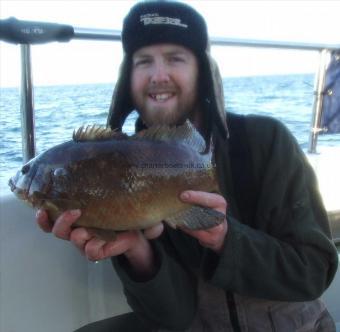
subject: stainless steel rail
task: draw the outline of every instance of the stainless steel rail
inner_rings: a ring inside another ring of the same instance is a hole
[[[211,45],[239,47],[271,48],[286,49],[299,50],[316,51],[320,51],[324,49],[333,50],[340,49],[340,44],[320,43],[310,43],[300,42],[280,41],[266,40],[248,39],[244,39],[221,37],[214,36],[210,38]],[[113,30],[82,28],[78,28],[74,27],[74,35],[71,39],[88,40],[100,40],[104,41],[106,40],[117,41],[121,41],[121,32],[118,30]]]
[[[96,29],[84,28],[78,28],[74,27],[74,34],[72,39],[88,40],[109,41],[121,41],[121,31],[117,30]]]
[[[239,39],[227,38],[215,37],[211,37],[211,44],[214,45],[228,46],[239,47],[267,48],[284,49],[298,50],[315,51],[319,51],[325,49],[331,50],[335,50],[340,49],[340,44],[310,43],[297,42],[281,41],[261,40]]]
[[[34,112],[34,100],[32,80],[31,62],[31,58],[30,45],[21,45],[21,98],[20,102],[21,120],[22,142],[23,161],[25,163],[34,157],[36,152],[35,143],[35,128],[34,123],[35,119]]]
[[[326,75],[327,65],[330,55],[330,50],[324,48],[320,53],[319,67],[318,70],[315,83],[314,101],[313,105],[313,109],[311,127],[309,140],[309,144],[308,153],[316,153],[317,140],[319,133],[323,130],[320,126],[321,122],[322,108],[323,104],[324,88]]]
[[[309,144],[309,152],[316,153],[316,148],[319,129],[318,124],[320,123],[322,102],[322,96],[324,77],[325,73],[324,56],[325,52],[340,49],[340,44],[305,43],[282,41],[261,40],[241,39],[216,37],[212,37],[210,41],[212,45],[239,47],[266,48],[285,49],[295,50],[316,51],[320,51],[320,63],[323,69],[318,71],[316,81],[316,87],[313,111],[312,127]],[[22,60],[22,75],[21,96],[22,114],[23,152],[24,160],[26,161],[34,156],[35,152],[34,123],[33,94],[29,45],[22,45],[23,50],[21,54]],[[81,40],[112,41],[121,41],[121,33],[117,30],[109,30],[85,28],[78,28],[74,27],[74,34],[72,39]]]

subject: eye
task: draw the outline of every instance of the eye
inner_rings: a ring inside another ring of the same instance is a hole
[[[29,172],[30,168],[31,167],[27,164],[23,166],[21,170],[22,174],[27,174]]]
[[[169,60],[170,63],[176,63],[183,62],[185,61],[184,57],[178,55],[174,55],[170,57]]]
[[[56,177],[65,177],[69,174],[68,173],[64,168],[57,168],[53,171],[53,175]]]
[[[149,59],[139,59],[141,60],[136,60],[134,63],[134,65],[135,67],[142,66],[146,65],[151,63],[151,60]]]

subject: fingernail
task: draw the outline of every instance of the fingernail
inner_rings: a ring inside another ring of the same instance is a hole
[[[181,194],[181,199],[186,200],[188,200],[190,198],[190,194],[187,192],[185,192]]]
[[[76,217],[80,216],[81,212],[79,209],[74,209],[76,210],[70,210],[69,212],[71,216]]]
[[[42,213],[42,211],[41,210],[37,210],[36,214],[36,218],[40,219],[39,218],[41,217]]]

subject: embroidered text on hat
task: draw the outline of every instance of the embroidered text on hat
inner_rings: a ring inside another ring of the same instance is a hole
[[[145,15],[141,15],[140,20],[140,21],[144,23],[144,25],[153,24],[162,24],[175,25],[180,27],[187,28],[188,26],[187,24],[181,23],[181,19],[177,18],[165,17],[160,16],[157,14],[147,14]]]

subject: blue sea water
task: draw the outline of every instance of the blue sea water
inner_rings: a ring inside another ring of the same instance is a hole
[[[228,111],[246,114],[252,113],[272,116],[284,122],[293,133],[303,149],[307,148],[309,136],[313,101],[314,74],[300,74],[295,75],[260,76],[252,77],[233,77],[224,79],[224,94]],[[37,154],[57,144],[70,139],[74,130],[84,124],[94,124],[105,125],[114,85],[110,84],[93,84],[89,85],[55,86],[36,87],[34,91],[36,138]],[[18,88],[2,88],[0,92],[0,193],[10,192],[7,185],[8,180],[22,164],[20,117],[20,97]],[[319,145],[340,146],[340,134],[319,136]],[[124,129],[127,133],[133,133],[135,114],[128,119]]]

